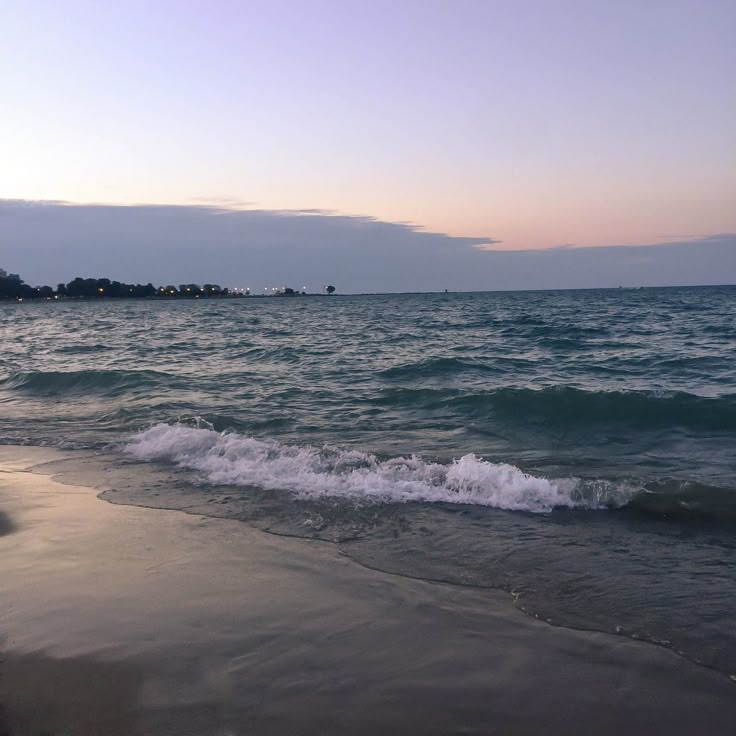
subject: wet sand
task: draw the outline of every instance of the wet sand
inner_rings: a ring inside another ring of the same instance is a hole
[[[97,498],[95,489],[62,484],[29,468],[65,456],[46,449],[3,447],[0,456],[0,735],[35,736],[42,732],[80,736],[295,734],[652,734],[732,734],[736,713],[736,685],[721,675],[697,666],[664,649],[618,637],[555,628],[519,614],[505,594],[413,580],[368,570],[341,556],[332,545],[272,536],[235,521],[187,515],[179,512],[113,505]]]

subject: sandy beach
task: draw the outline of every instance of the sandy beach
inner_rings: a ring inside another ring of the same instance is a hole
[[[43,464],[64,457],[63,452],[29,447],[0,448],[0,735],[29,736],[44,733],[92,736],[240,734],[649,734],[656,729],[671,734],[731,734],[736,716],[736,686],[722,675],[697,666],[664,649],[619,637],[556,628],[518,613],[506,594],[408,579],[365,569],[338,553],[331,544],[272,536],[236,521],[195,516],[179,512],[113,505],[98,498],[96,489],[62,484],[42,472]]]

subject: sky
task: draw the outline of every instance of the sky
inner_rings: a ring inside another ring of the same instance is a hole
[[[333,213],[339,223],[367,221],[433,241],[453,244],[459,282],[466,262],[475,261],[479,250],[510,251],[690,243],[696,248],[736,229],[736,3],[731,0],[586,0],[381,0],[159,1],[3,0],[0,4],[0,199],[107,205],[179,205],[169,230],[195,208],[226,208],[273,214],[272,226],[294,211]],[[18,250],[6,220],[0,222],[0,265]],[[121,260],[110,240],[97,243],[100,269]],[[386,243],[369,242],[352,265],[385,257]],[[252,242],[254,219],[237,220],[244,242]],[[115,222],[115,211],[101,207],[96,214]],[[29,249],[25,273],[37,270]],[[424,251],[421,268],[435,269]],[[686,265],[671,278],[685,279]],[[346,265],[343,283],[353,283]]]

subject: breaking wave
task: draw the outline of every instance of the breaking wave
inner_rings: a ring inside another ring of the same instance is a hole
[[[480,505],[508,510],[547,513],[556,508],[599,508],[623,505],[634,490],[603,481],[587,482],[575,478],[551,479],[531,475],[510,464],[488,462],[470,453],[448,464],[428,462],[416,457],[396,457],[383,460],[369,453],[328,447],[294,446],[227,432],[219,433],[205,426],[158,424],[130,438],[125,448],[126,453],[137,460],[167,462],[199,472],[207,482],[217,485],[249,486],[269,490],[291,492],[301,498],[335,497],[387,503],[406,502],[435,502]]]

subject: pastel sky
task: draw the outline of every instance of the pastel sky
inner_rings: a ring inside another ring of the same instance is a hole
[[[88,0],[3,0],[0,9],[0,199],[53,200],[76,203],[204,205],[272,210],[315,209],[416,226],[496,250],[521,250],[563,245],[610,246],[692,241],[736,231],[736,8],[734,0],[245,0],[128,0],[119,3]]]

